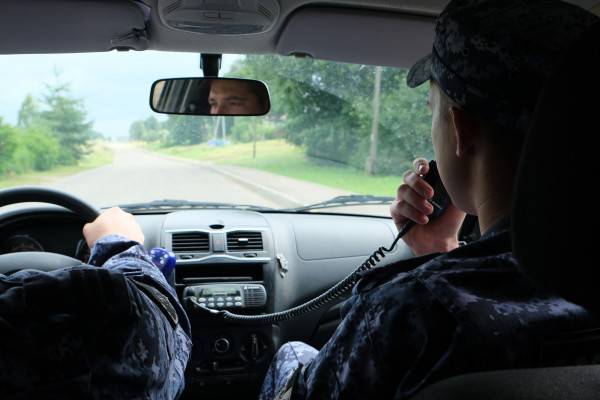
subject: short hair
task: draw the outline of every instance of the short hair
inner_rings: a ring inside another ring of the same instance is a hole
[[[440,96],[440,108],[446,111],[443,112],[450,114],[449,113],[450,108],[454,107],[465,111],[471,114],[475,119],[481,130],[494,144],[500,146],[499,150],[510,151],[512,155],[519,156],[523,144],[525,134],[515,129],[510,129],[504,128],[486,118],[478,113],[473,112],[468,109],[468,106],[462,107],[457,103],[441,89],[441,87],[434,82],[431,82],[436,86]]]
[[[267,91],[258,91],[254,90],[255,86],[255,84],[250,81],[246,80],[242,80],[243,84],[247,87],[248,91],[252,93],[256,96],[260,106],[261,106],[261,110],[265,110],[269,108],[270,104],[269,96],[268,95]]]

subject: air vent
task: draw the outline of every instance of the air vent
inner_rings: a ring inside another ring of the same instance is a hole
[[[167,6],[164,10],[163,10],[165,14],[167,14],[172,12],[179,8],[183,5],[183,0],[176,0],[176,1]]]
[[[202,232],[187,232],[185,233],[176,233],[172,234],[172,251],[176,253],[186,253],[209,252],[209,237],[208,233]]]
[[[229,232],[227,235],[227,248],[229,252],[235,252],[257,250],[263,250],[263,245],[262,236],[261,232],[245,232],[242,231],[238,232]]]
[[[272,19],[273,17],[273,16],[270,10],[263,5],[259,3],[257,7],[257,11],[263,15],[267,18]]]

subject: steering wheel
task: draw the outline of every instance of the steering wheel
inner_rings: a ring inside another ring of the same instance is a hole
[[[13,188],[0,191],[0,207],[12,204],[27,202],[43,202],[61,206],[72,211],[87,222],[91,222],[96,219],[99,214],[99,210],[85,201],[64,192],[56,190],[38,187],[31,187],[25,186],[23,187]],[[33,269],[43,271],[49,271],[66,267],[81,265],[81,261],[74,258],[60,254],[48,252],[19,252],[0,255],[0,274],[9,274],[24,269]]]

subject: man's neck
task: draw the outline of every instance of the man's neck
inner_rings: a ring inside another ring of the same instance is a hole
[[[478,216],[480,231],[482,235],[508,215],[509,211],[509,208],[502,205],[495,203],[491,198],[482,203],[478,208]]]
[[[508,165],[495,165],[492,163],[481,163],[477,169],[478,172],[475,177],[476,190],[475,197],[476,208],[479,221],[480,231],[482,235],[499,222],[510,213],[515,169]]]

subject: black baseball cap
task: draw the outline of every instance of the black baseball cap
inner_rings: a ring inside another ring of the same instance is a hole
[[[415,87],[429,80],[436,82],[445,93],[460,106],[473,111],[502,127],[524,132],[528,127],[529,119],[544,81],[551,75],[570,43],[600,20],[597,16],[577,6],[556,0],[452,0],[437,19],[432,52],[414,65],[408,74],[407,83],[409,87]],[[573,77],[574,84],[584,84],[585,76]]]

